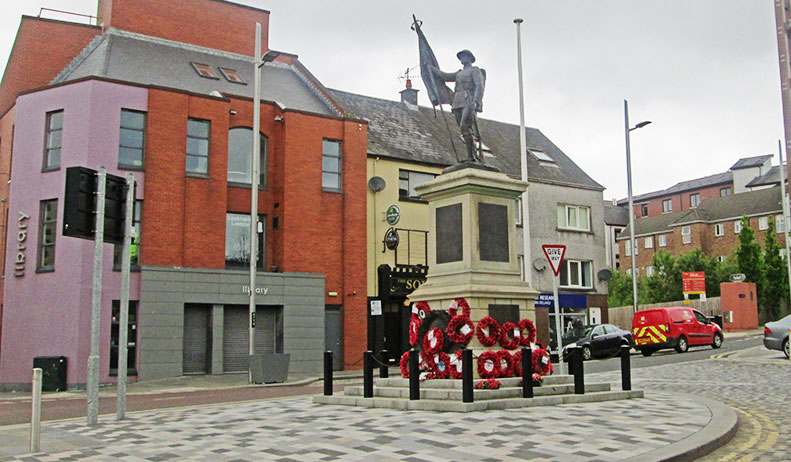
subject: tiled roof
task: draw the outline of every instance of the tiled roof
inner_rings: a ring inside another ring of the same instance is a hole
[[[672,228],[696,222],[702,222],[713,223],[721,221],[737,219],[745,215],[754,216],[778,213],[782,210],[781,201],[781,188],[773,187],[754,191],[703,200],[697,208],[686,211],[665,214],[657,216],[640,218],[635,221],[635,235],[652,234],[672,231]],[[621,232],[619,240],[629,235],[629,226]]]
[[[604,214],[605,218],[604,220],[606,225],[619,226],[627,226],[629,222],[629,218],[628,207],[617,206],[612,204],[612,201],[606,200],[604,203]]]
[[[634,196],[632,202],[643,202],[654,198],[712,186],[722,184],[732,183],[732,171],[726,172],[680,182],[666,189]],[[627,203],[629,199],[622,199],[618,201],[619,206]]]
[[[451,137],[459,156],[466,157],[466,152],[457,126],[452,114],[446,109],[444,113],[429,107],[410,105],[401,102],[370,97],[337,90],[330,90],[331,95],[351,114],[368,121],[368,154],[390,158],[446,166],[457,163],[451,141]],[[528,156],[528,176],[530,181],[567,185],[601,191],[603,187],[590,177],[540,131],[534,128],[526,128],[527,148],[542,151],[553,159],[554,163],[543,162],[533,155]],[[485,158],[486,163],[497,167],[506,174],[516,177],[521,175],[519,152],[519,125],[510,124],[479,118],[478,123],[483,143],[490,151]]]
[[[91,76],[97,76],[132,83],[178,89],[200,94],[219,92],[225,95],[251,98],[253,94],[254,68],[251,57],[109,28],[98,41],[94,41],[63,70],[51,83],[60,83]],[[341,110],[325,97],[298,66],[279,62],[271,62],[262,67],[261,82],[261,100],[274,101],[290,109],[325,115],[342,115]],[[192,62],[209,65],[221,78],[213,79],[199,76],[192,66]],[[236,70],[247,84],[229,82],[219,74],[218,67]]]
[[[757,156],[739,159],[729,170],[734,170],[747,168],[758,167],[764,164],[765,162],[773,157],[773,155],[761,155]]]
[[[745,185],[747,188],[751,188],[767,186],[779,185],[781,180],[780,171],[778,166],[773,166],[768,172],[763,175],[757,177],[752,180]]]

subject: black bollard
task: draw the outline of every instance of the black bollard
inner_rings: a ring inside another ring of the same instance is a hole
[[[363,398],[373,398],[373,353],[369,350],[364,352],[364,391]]]
[[[463,397],[463,403],[471,403],[474,401],[473,384],[472,357],[472,350],[468,349],[464,349],[462,352],[462,375]]]
[[[330,351],[326,351],[324,354],[324,396],[332,396],[333,392],[333,353]]]
[[[409,400],[420,400],[419,365],[419,351],[412,349],[409,353]]]
[[[622,385],[622,390],[626,391],[631,390],[631,382],[630,359],[630,346],[626,345],[622,345],[620,351],[621,363]]]
[[[532,348],[522,348],[521,351],[522,389],[522,394],[523,398],[533,398],[534,395],[533,390],[533,383],[532,352]]]
[[[572,352],[572,359],[574,379],[574,390],[575,394],[584,394],[584,372],[582,352],[582,347],[575,347]]]
[[[382,378],[389,378],[388,355],[388,350],[382,350],[380,354],[380,358],[379,377]]]

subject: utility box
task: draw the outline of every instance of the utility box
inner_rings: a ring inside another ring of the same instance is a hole
[[[754,329],[758,328],[758,315],[756,287],[755,283],[745,282],[728,282],[720,284],[721,294],[721,305],[723,316],[723,327],[725,331],[737,331]]]
[[[67,358],[64,356],[43,356],[41,357],[34,357],[33,364],[33,368],[42,368],[42,391],[66,391],[67,387]]]

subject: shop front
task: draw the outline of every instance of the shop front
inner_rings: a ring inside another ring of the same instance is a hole
[[[369,349],[377,354],[386,349],[388,358],[392,361],[396,361],[400,358],[401,354],[410,348],[408,330],[411,318],[411,302],[408,297],[416,289],[426,281],[428,267],[424,265],[398,265],[392,267],[386,263],[378,267],[377,271],[379,292],[377,297],[369,298],[368,341]]]

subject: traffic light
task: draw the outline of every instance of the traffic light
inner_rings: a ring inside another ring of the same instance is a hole
[[[93,240],[95,235],[95,215],[96,205],[97,171],[84,167],[68,167],[66,171],[66,180],[64,202],[64,214],[63,235]],[[124,178],[107,174],[106,180],[104,232],[104,241],[119,244],[123,242],[126,195],[126,182]]]

